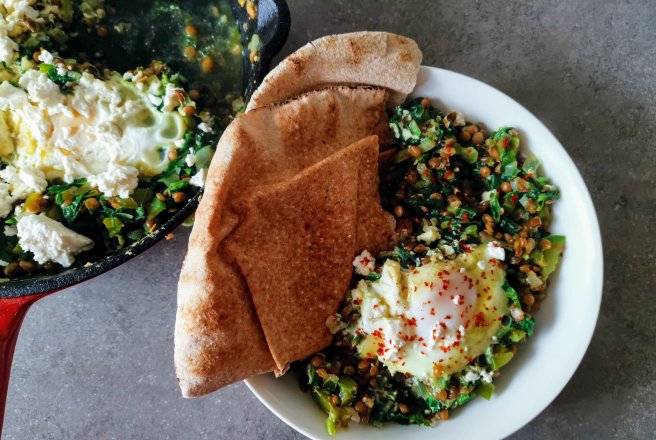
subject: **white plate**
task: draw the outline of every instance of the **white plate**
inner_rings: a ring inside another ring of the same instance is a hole
[[[602,246],[595,210],[585,184],[571,159],[558,141],[542,123],[526,109],[505,94],[475,79],[446,70],[422,66],[413,96],[427,96],[443,111],[457,110],[463,112],[468,120],[482,123],[492,130],[505,126],[515,126],[520,132],[523,150],[535,153],[543,162],[541,169],[561,190],[561,198],[555,205],[552,232],[566,236],[567,246],[560,268],[553,278],[543,307],[536,315],[536,333],[528,342],[521,346],[515,359],[502,370],[503,374],[495,382],[497,388],[491,401],[476,398],[464,407],[453,412],[451,419],[432,428],[403,426],[390,423],[381,429],[355,424],[337,434],[338,439],[402,439],[407,440],[465,438],[499,439],[508,436],[529,422],[548,406],[566,385],[577,368],[590,342],[597,319],[601,300],[603,276]],[[262,375],[245,381],[252,392],[277,416],[298,431],[313,439],[329,439],[324,424],[325,416],[308,393],[302,393],[293,376],[276,380],[272,375]]]

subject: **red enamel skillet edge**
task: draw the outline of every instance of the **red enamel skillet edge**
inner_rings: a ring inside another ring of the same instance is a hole
[[[193,197],[189,198],[185,205],[154,232],[136,243],[114,254],[107,256],[87,267],[75,267],[53,275],[46,274],[0,284],[0,434],[1,436],[12,360],[20,327],[27,312],[32,304],[43,297],[95,277],[120,265],[153,246],[172,231],[194,212],[202,195],[202,188]],[[237,0],[232,0],[233,13],[239,24],[244,49],[243,60],[243,94],[247,100],[263,79],[268,70],[273,57],[280,51],[288,37],[291,21],[290,12],[285,0],[260,0],[258,4],[258,16],[254,27],[248,26],[249,30],[245,30],[243,24],[248,23],[249,19],[245,10],[239,6]],[[254,65],[250,63],[247,46],[254,31],[258,34],[262,42],[259,62]]]

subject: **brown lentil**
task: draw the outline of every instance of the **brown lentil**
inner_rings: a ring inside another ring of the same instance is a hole
[[[481,145],[484,141],[484,135],[483,133],[479,131],[472,136],[472,142],[476,145]]]
[[[198,31],[196,27],[195,26],[190,24],[185,27],[185,32],[188,36],[195,37],[198,35]]]
[[[248,1],[246,5],[246,10],[250,19],[250,20],[254,20],[257,16],[257,8],[254,2],[252,1]]]
[[[186,46],[183,51],[184,55],[187,59],[191,59],[195,57],[196,55],[196,49],[192,46]]]
[[[449,411],[446,409],[439,411],[438,415],[440,420],[448,420],[449,416]]]
[[[167,158],[171,161],[177,159],[178,155],[178,154],[177,150],[172,149],[168,151]]]
[[[551,244],[550,240],[544,238],[540,240],[539,245],[540,250],[547,250],[551,248]]]
[[[534,217],[532,217],[529,221],[529,226],[532,228],[537,228],[541,226],[542,224],[542,219],[538,216]]]
[[[408,173],[405,177],[406,182],[413,185],[417,182],[417,175],[415,171]]]
[[[426,252],[427,248],[426,246],[422,244],[417,244],[413,249],[414,252],[418,253],[422,253]]]
[[[172,194],[172,198],[175,203],[182,203],[186,198],[186,194],[183,192],[181,191],[179,191]]]
[[[422,150],[417,146],[410,146],[408,149],[409,153],[415,158],[417,158],[421,156],[422,152]]]
[[[158,192],[157,194],[156,192],[156,198],[161,201],[166,201],[166,196],[163,194]]]
[[[214,70],[215,64],[214,60],[211,57],[207,56],[208,57],[204,57],[201,63],[201,68],[204,73],[210,73]]]
[[[522,296],[522,303],[523,303],[528,306],[532,306],[535,302],[535,298],[533,294],[529,293],[528,293]]]
[[[98,209],[100,207],[100,203],[99,202],[95,197],[92,197],[85,200],[84,204],[87,209],[91,211]]]
[[[449,389],[448,396],[449,399],[455,399],[458,397],[459,393],[459,391],[457,387],[452,385]]]
[[[108,28],[104,26],[99,26],[97,29],[97,35],[102,38],[106,38],[109,34]]]
[[[471,135],[473,135],[479,131],[478,127],[476,125],[472,124],[463,128],[463,130]]]
[[[399,205],[396,205],[394,208],[394,215],[398,218],[399,218],[403,217],[404,213],[404,209],[403,206]]]
[[[190,89],[188,93],[190,98],[195,101],[199,100],[201,96],[200,92],[196,89]]]
[[[194,115],[196,111],[196,109],[195,107],[190,105],[185,105],[182,110],[184,115],[187,117],[190,117]]]
[[[20,267],[18,262],[12,262],[5,266],[3,270],[3,271],[5,275],[9,277],[16,273],[19,269]]]
[[[433,157],[428,160],[428,167],[432,169],[437,169],[440,167],[441,163],[440,159],[436,157]]]
[[[331,402],[334,406],[340,406],[341,404],[341,400],[339,396],[335,394],[332,394],[330,398]]]
[[[459,139],[463,142],[469,142],[471,139],[471,134],[465,131],[462,131],[459,136]]]
[[[366,405],[361,401],[357,401],[354,405],[354,408],[356,412],[362,415],[367,413],[368,409]]]
[[[378,366],[376,364],[372,364],[370,368],[369,373],[372,377],[377,376],[379,372]]]
[[[351,375],[355,374],[355,370],[353,366],[349,365],[348,365],[343,368],[343,373],[348,376],[353,376]]]
[[[329,375],[327,371],[323,368],[320,368],[316,370],[316,374],[323,379],[329,379]]]
[[[435,395],[436,399],[442,401],[446,400],[447,398],[447,391],[443,389],[440,389]]]
[[[501,191],[505,193],[508,193],[512,191],[512,187],[510,183],[508,182],[502,182],[500,186]]]
[[[519,177],[515,179],[515,183],[518,191],[523,192],[528,192],[530,188],[528,182],[521,178]]]
[[[423,98],[420,103],[424,108],[428,108],[430,105],[431,104],[430,99],[426,98]]]
[[[359,362],[357,367],[360,372],[364,372],[368,370],[370,367],[370,362],[368,359],[364,359]]]
[[[407,415],[410,411],[410,407],[407,405],[403,403],[400,403],[399,406],[399,410],[403,415]]]
[[[19,265],[22,270],[26,272],[31,272],[36,269],[36,265],[33,261],[27,260],[19,260]]]
[[[486,179],[491,175],[491,171],[489,167],[485,166],[484,166],[480,168],[480,174],[481,178]]]
[[[324,362],[324,358],[320,355],[315,355],[311,360],[311,364],[316,368],[318,368],[322,366]]]

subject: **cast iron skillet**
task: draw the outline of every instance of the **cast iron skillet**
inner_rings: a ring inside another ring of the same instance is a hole
[[[288,36],[290,25],[290,14],[285,0],[259,0],[257,20],[254,27],[244,9],[239,6],[237,0],[232,0],[233,14],[239,23],[245,52],[242,62],[243,66],[243,95],[248,99],[266,74],[272,59],[283,46]],[[192,214],[197,205],[202,192],[200,189],[194,196],[189,198],[185,205],[155,231],[141,240],[113,254],[98,260],[88,267],[74,267],[55,274],[40,274],[29,278],[13,280],[5,283],[0,283],[0,298],[14,298],[56,291],[76,284],[99,275],[112,269],[129,260],[154,245],[171,232]],[[246,47],[254,31],[259,35],[263,44],[259,62],[251,65]],[[244,30],[244,24],[249,24],[248,30]]]
[[[2,430],[11,364],[19,330],[24,317],[33,303],[49,294],[89,279],[108,271],[127,261],[155,244],[181,224],[195,210],[203,190],[199,190],[183,207],[153,233],[134,244],[116,253],[97,261],[88,267],[71,268],[56,274],[42,274],[26,279],[20,279],[0,284],[0,437]],[[283,46],[288,36],[290,25],[290,14],[285,0],[258,0],[258,16],[256,22],[249,21],[247,13],[238,4],[237,0],[232,0],[233,14],[239,23],[242,41],[245,49],[253,31],[259,35],[263,44],[260,50],[260,62],[251,66],[248,53],[243,54],[243,95],[247,100],[264,77],[274,56]],[[249,23],[247,29],[242,25]]]

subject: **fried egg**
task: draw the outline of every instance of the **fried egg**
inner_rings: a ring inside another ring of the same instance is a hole
[[[358,352],[362,357],[377,358],[387,366],[392,373],[400,372],[424,379],[436,378],[459,371],[484,352],[492,342],[508,309],[508,299],[503,288],[505,280],[505,272],[500,262],[504,257],[504,251],[497,242],[489,242],[468,253],[464,253],[454,260],[441,260],[434,258],[428,263],[413,269],[403,269],[397,261],[387,260],[382,267],[381,278],[377,281],[361,281],[351,293],[353,303],[359,308],[361,314],[354,332],[363,337],[358,346]]]

